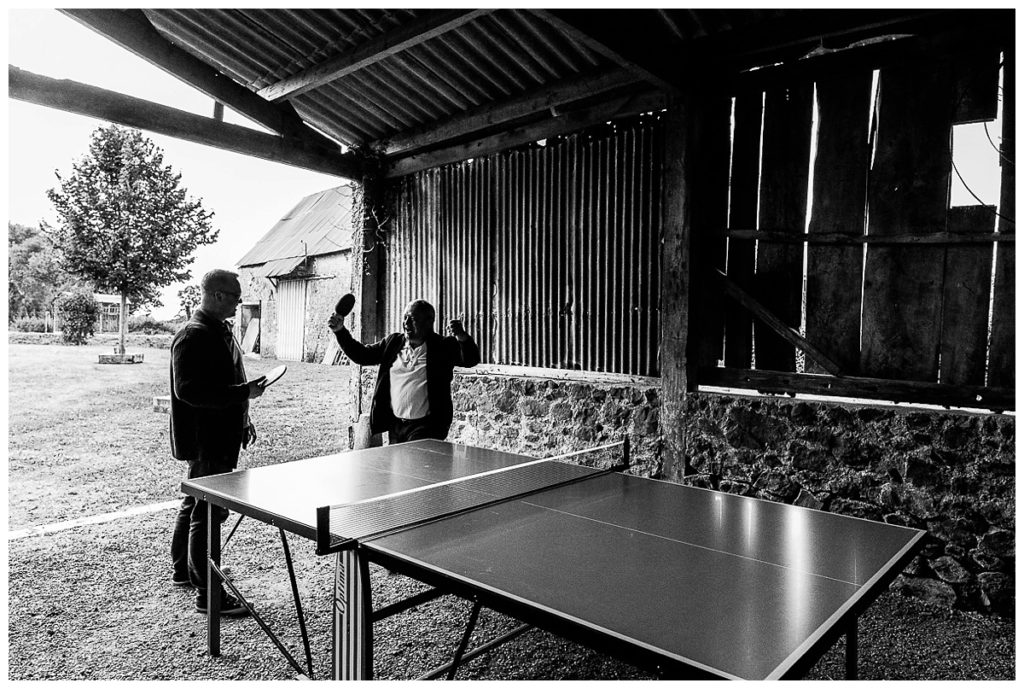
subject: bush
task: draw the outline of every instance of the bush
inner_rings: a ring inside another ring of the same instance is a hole
[[[171,325],[167,323],[154,320],[151,315],[133,316],[128,319],[128,332],[140,332],[146,334],[161,334],[166,333],[173,334],[178,330]]]
[[[47,323],[45,319],[38,317],[23,316],[15,319],[11,324],[11,329],[22,332],[37,332],[42,333],[48,331]]]
[[[89,337],[94,335],[97,315],[99,306],[91,292],[80,291],[61,295],[56,302],[57,311],[60,317],[62,329],[62,341],[67,344],[81,345],[86,343]]]

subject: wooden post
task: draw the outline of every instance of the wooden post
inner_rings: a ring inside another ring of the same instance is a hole
[[[363,178],[357,205],[360,242],[353,247],[352,264],[352,289],[356,297],[357,306],[349,326],[355,339],[365,343],[375,342],[385,336],[384,324],[386,297],[386,260],[384,240],[385,226],[393,210],[386,206],[384,190],[385,182],[378,174],[368,174]],[[354,431],[353,443],[355,450],[376,444],[368,430],[368,404],[364,405],[362,397],[362,366],[353,365],[350,383],[353,402],[351,423]]]
[[[692,85],[670,108],[666,123],[666,138],[663,181],[663,220],[661,313],[662,317],[661,364],[662,392],[661,425],[665,441],[662,458],[662,477],[677,481],[687,473],[685,408],[687,391],[696,388],[694,373],[698,366],[715,365],[722,355],[722,291],[703,273],[725,268],[725,229],[728,193],[730,100],[715,85],[712,77]]]
[[[122,358],[125,354],[125,347],[127,332],[127,321],[128,317],[127,306],[127,300],[126,296],[123,292],[121,295],[119,322],[119,338],[118,353]]]
[[[687,387],[686,355],[688,327],[689,266],[689,241],[690,223],[685,170],[687,114],[685,100],[677,99],[670,106],[666,120],[666,144],[664,150],[663,185],[663,240],[661,252],[662,280],[661,306],[662,324],[660,365],[662,385],[661,424],[664,440],[661,475],[668,480],[679,480],[685,474],[685,433],[684,410]]]
[[[375,341],[384,336],[385,286],[386,259],[384,242],[385,224],[392,211],[385,205],[383,192],[384,182],[376,174],[363,177],[360,209],[361,241],[354,254],[353,269],[353,286],[359,306],[356,315],[357,319],[354,324],[353,335],[363,342]]]

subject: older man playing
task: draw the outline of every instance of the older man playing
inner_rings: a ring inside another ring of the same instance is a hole
[[[370,411],[370,433],[388,432],[390,444],[429,438],[445,440],[453,418],[451,387],[454,366],[473,367],[480,362],[479,348],[463,327],[461,320],[453,318],[449,323],[451,336],[442,336],[434,331],[435,309],[425,300],[415,300],[409,303],[403,315],[403,332],[391,334],[369,346],[356,341],[344,325],[342,316],[336,313],[331,315],[328,323],[342,349],[351,361],[360,365],[379,365]]]

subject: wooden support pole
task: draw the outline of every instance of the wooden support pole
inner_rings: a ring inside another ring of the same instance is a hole
[[[386,294],[386,261],[384,235],[392,209],[385,206],[384,183],[378,174],[372,173],[363,177],[355,206],[357,214],[356,226],[360,228],[360,241],[353,247],[352,264],[352,291],[357,301],[353,324],[349,326],[355,339],[365,343],[374,342],[384,337]],[[350,393],[352,397],[353,417],[351,421],[356,432],[355,449],[379,444],[378,439],[368,433],[369,402],[363,403],[362,367],[353,365],[353,374],[350,378]]]
[[[729,121],[730,101],[716,85],[712,75],[705,79],[693,83],[683,96],[670,106],[665,125],[666,137],[663,172],[663,237],[661,257],[662,274],[661,293],[662,337],[660,345],[662,392],[661,423],[665,439],[662,474],[666,479],[677,480],[686,474],[686,394],[696,386],[695,367],[715,363],[722,353],[722,291],[693,278],[693,263],[724,268],[724,231],[728,200]]]
[[[661,476],[672,481],[684,477],[686,442],[684,418],[687,386],[686,360],[688,323],[690,220],[689,214],[687,178],[685,172],[686,136],[689,123],[684,103],[672,103],[665,121],[666,144],[664,149],[663,180],[663,241],[661,250],[662,280],[661,304],[662,322],[660,361],[662,388],[661,422],[665,443],[662,453]]]

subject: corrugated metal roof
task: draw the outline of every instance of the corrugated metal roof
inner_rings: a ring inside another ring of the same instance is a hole
[[[276,260],[335,253],[352,247],[352,188],[347,184],[305,197],[287,214],[274,225],[238,262],[239,267],[254,266]]]
[[[300,265],[305,261],[305,257],[301,256],[271,260],[263,264],[256,267],[252,272],[259,277],[279,277],[287,275],[291,273]]]
[[[728,74],[804,58],[813,48],[845,49],[850,41],[938,21],[929,31],[944,31],[960,20],[956,10],[677,8],[614,9],[470,8],[443,9],[386,7],[369,9],[232,8],[224,9],[63,10],[116,41],[129,43],[145,38],[153,49],[133,48],[230,107],[234,105],[284,138],[286,147],[326,148],[332,158],[341,153],[321,140],[324,136],[348,148],[381,155],[385,178],[417,165],[430,166],[466,152],[466,147],[504,145],[501,134],[512,133],[510,147],[528,142],[534,131],[559,130],[579,119],[580,129],[605,117],[601,106],[621,106],[628,111],[612,110],[614,116],[639,114],[647,107],[659,109],[648,97],[687,87],[691,73]],[[359,161],[349,179],[363,176],[362,157],[353,155],[343,159]],[[220,79],[193,64],[192,57],[209,66]],[[234,88],[235,83],[256,94],[254,99]],[[171,45],[155,38],[146,22]],[[395,166],[420,155],[413,165]]]
[[[525,10],[493,10],[446,32],[299,95],[287,98],[305,122],[349,147],[357,147],[497,101],[594,69],[614,65]],[[347,52],[426,16],[427,9],[245,9],[149,9],[143,10],[155,27],[173,42],[255,91]]]

